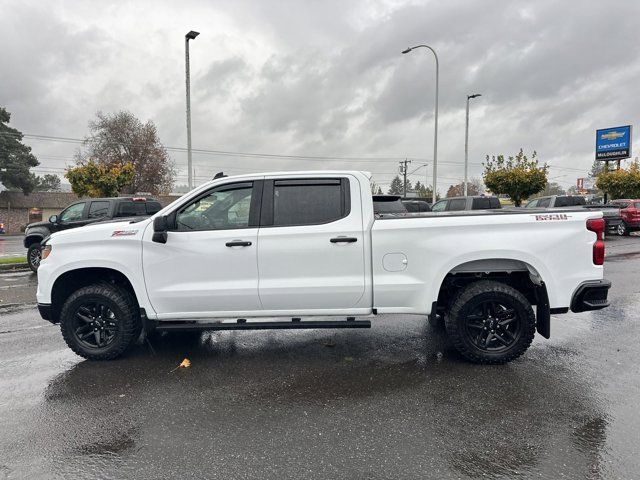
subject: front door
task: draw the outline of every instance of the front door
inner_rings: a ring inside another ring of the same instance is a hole
[[[257,251],[259,207],[262,181],[246,181],[217,186],[176,210],[174,224],[168,233],[166,244],[152,242],[153,226],[148,226],[143,239],[143,267],[149,301],[160,318],[205,318],[211,316],[234,316],[242,312],[259,310],[258,287]]]
[[[258,236],[258,266],[260,277],[259,294],[263,309],[281,311],[325,310],[357,308],[363,299],[365,288],[364,238],[359,187],[356,178],[347,176],[342,178],[327,177],[272,180],[265,179],[261,226]]]

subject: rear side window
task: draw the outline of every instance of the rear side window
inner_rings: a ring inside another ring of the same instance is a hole
[[[584,197],[578,196],[574,196],[576,197],[571,197],[570,196],[571,200],[570,204],[573,206],[581,206],[586,204],[586,201]]]
[[[142,215],[146,215],[146,211],[145,202],[124,201],[119,203],[117,207],[116,216],[119,217],[124,217]]]
[[[146,201],[146,212],[148,215],[152,215],[156,213],[162,209],[162,207],[160,203],[152,201],[148,201],[147,203]]]
[[[549,207],[551,198],[549,197],[545,198],[543,198],[538,200],[537,207],[546,208],[548,208]]]
[[[556,200],[554,206],[557,207],[564,207],[571,206],[573,203],[570,197],[556,197]]]
[[[89,213],[88,218],[92,219],[101,218],[107,216],[109,209],[109,201],[92,201],[90,205]]]
[[[446,200],[442,200],[437,202],[432,206],[432,211],[436,212],[445,211],[447,204],[448,201]]]
[[[489,209],[491,208],[490,199],[488,198],[475,198],[473,199],[472,208],[473,210],[482,209]]]
[[[453,199],[449,201],[448,209],[446,210],[451,211],[460,211],[465,210],[466,205],[466,201],[467,202],[465,198],[460,198],[462,199]]]
[[[310,225],[328,223],[347,216],[349,212],[349,203],[348,194],[349,184],[347,178],[343,179],[311,179],[289,180],[276,180],[273,185],[273,226]]]

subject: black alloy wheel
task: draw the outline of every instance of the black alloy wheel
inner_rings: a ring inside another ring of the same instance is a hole
[[[76,309],[72,326],[73,335],[79,344],[88,349],[102,349],[112,343],[117,336],[120,329],[120,321],[112,310],[106,305],[98,300],[93,300],[82,304]]]
[[[484,300],[467,309],[465,334],[468,338],[478,349],[489,352],[499,352],[508,350],[517,340],[522,330],[521,323],[514,306],[505,301]]]

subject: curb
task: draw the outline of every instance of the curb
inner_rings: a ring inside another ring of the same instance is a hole
[[[2,273],[13,272],[18,272],[30,270],[28,264],[26,263],[17,263],[13,264],[6,264],[0,265],[0,274]]]

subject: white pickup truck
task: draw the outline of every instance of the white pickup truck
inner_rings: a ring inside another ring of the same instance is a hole
[[[610,282],[603,279],[604,246],[602,213],[585,211],[509,210],[427,213],[416,216],[381,218],[374,216],[369,176],[362,172],[324,171],[260,174],[218,178],[193,190],[147,220],[93,225],[55,233],[45,240],[38,275],[37,303],[43,319],[60,324],[63,337],[72,350],[87,359],[110,360],[123,354],[145,330],[225,330],[301,328],[370,328],[370,317],[388,313],[421,315],[443,320],[452,345],[466,358],[477,363],[505,363],[525,353],[537,330],[543,337],[550,338],[550,315],[605,308]]]

